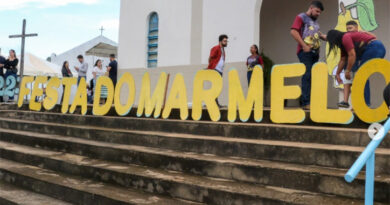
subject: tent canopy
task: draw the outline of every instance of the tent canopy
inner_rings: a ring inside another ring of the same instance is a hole
[[[24,74],[24,75],[29,76],[44,76],[61,77],[61,70],[60,66],[48,62],[44,60],[37,57],[30,53],[26,53],[25,55]],[[19,71],[20,73],[20,68]]]
[[[117,55],[117,47],[109,44],[103,43],[99,43],[92,48],[87,51],[86,54],[87,55],[93,56],[102,57],[108,58],[111,54],[113,54]]]

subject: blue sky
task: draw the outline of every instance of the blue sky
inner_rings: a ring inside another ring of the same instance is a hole
[[[2,28],[0,31],[0,46],[2,55],[8,56],[8,49],[15,49],[19,56],[20,50],[21,39],[9,39],[8,36],[12,34],[20,34],[22,27],[22,21],[25,17],[27,21],[27,33],[38,33],[38,37],[27,38],[26,45],[26,51],[45,59],[53,53],[59,54],[100,35],[100,28],[102,25],[105,29],[103,35],[117,42],[118,40],[120,0],[0,0],[0,16]]]

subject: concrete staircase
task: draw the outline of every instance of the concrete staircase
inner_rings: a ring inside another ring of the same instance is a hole
[[[13,110],[12,106],[0,112],[0,204],[92,204],[156,204],[160,205],[201,204],[236,205],[269,204],[335,204],[340,205],[363,204],[364,194],[364,175],[359,176],[352,184],[345,183],[343,176],[369,142],[366,129],[359,121],[347,127],[332,127],[325,125],[317,125],[307,122],[303,125],[279,125],[268,123],[236,123],[200,121],[182,121],[174,119],[167,120],[129,117],[64,115],[52,112],[33,112],[21,110]],[[375,199],[378,204],[390,204],[390,139],[386,138],[376,153],[376,170]]]

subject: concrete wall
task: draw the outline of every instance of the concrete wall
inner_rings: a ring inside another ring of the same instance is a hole
[[[158,59],[158,66],[162,67],[166,66],[185,65],[190,64],[191,26],[191,10],[192,0],[171,0],[167,1],[155,0],[122,0],[121,5],[120,24],[119,39],[120,45],[118,49],[118,56],[121,68],[139,68],[146,67],[147,63],[147,36],[149,15],[153,12],[157,12],[159,16],[159,36]]]
[[[252,44],[256,43],[257,38],[255,32],[254,21],[256,0],[214,0],[210,1],[204,1],[203,8],[203,34],[202,63],[207,64],[211,47],[218,44],[218,36],[221,34],[227,34],[229,37],[229,44],[227,49],[226,47],[227,62],[241,62],[245,61],[249,54],[249,49]]]

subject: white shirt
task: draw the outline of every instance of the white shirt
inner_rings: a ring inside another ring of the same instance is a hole
[[[225,60],[224,58],[225,54],[224,56],[224,50],[225,49],[221,48],[221,53],[222,51],[221,57],[215,69],[220,72],[223,73]]]
[[[103,76],[105,75],[107,71],[106,68],[104,68],[100,69],[100,68],[96,66],[94,67],[92,72],[95,73],[96,73],[96,81],[98,77]]]

